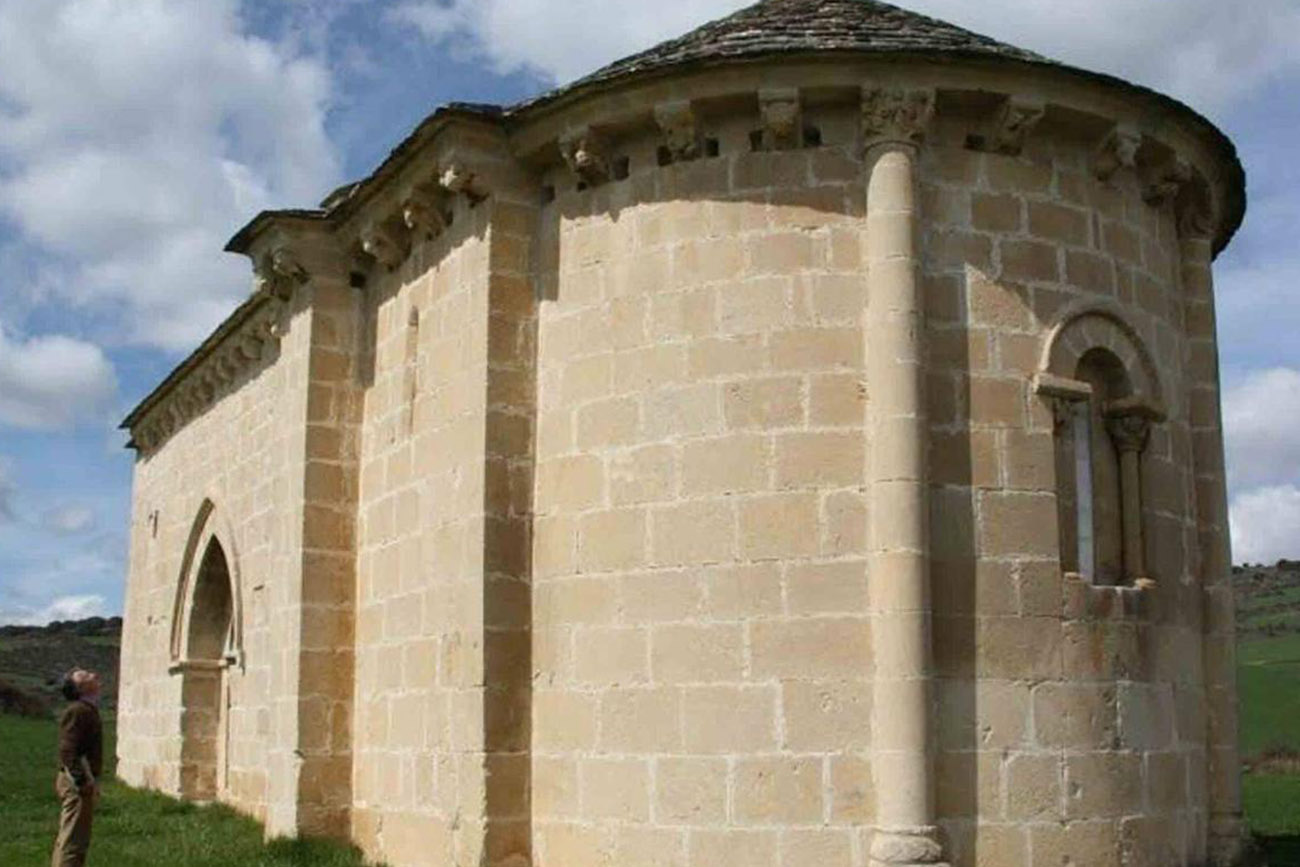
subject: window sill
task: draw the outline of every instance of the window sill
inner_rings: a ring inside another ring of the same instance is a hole
[[[1147,578],[1139,579],[1130,585],[1096,585],[1084,576],[1077,573],[1064,573],[1063,617],[1067,620],[1108,621],[1121,622],[1144,622],[1153,619],[1155,604],[1157,582]]]

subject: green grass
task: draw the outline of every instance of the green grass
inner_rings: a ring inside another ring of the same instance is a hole
[[[356,851],[328,841],[274,841],[264,844],[260,825],[223,806],[194,806],[153,793],[133,789],[109,778],[105,784],[94,827],[89,863],[101,867],[152,867],[161,863],[181,867],[362,867],[364,861]],[[0,865],[7,867],[47,867],[57,824],[58,805],[52,789],[56,726],[51,720],[32,720],[0,715]],[[112,755],[112,725],[106,725],[106,755]]]
[[[1271,594],[1256,594],[1246,598],[1242,598],[1238,606],[1239,616],[1248,616],[1251,612],[1276,605],[1285,604],[1295,605],[1300,604],[1300,587],[1292,587],[1283,589]]]
[[[1249,757],[1271,747],[1287,747],[1300,750],[1300,633],[1271,638],[1253,638],[1243,641],[1238,648],[1238,685],[1240,705],[1240,730],[1243,755]],[[1300,775],[1253,773],[1243,776],[1243,805],[1251,831],[1261,838],[1271,865],[1300,865]]]
[[[1273,836],[1300,836],[1300,775],[1274,775],[1253,774],[1243,777],[1243,798],[1248,822],[1255,833]]]
[[[1273,746],[1288,746],[1300,750],[1300,634],[1281,637],[1243,642],[1239,649],[1238,691],[1242,711],[1240,717],[1242,750],[1248,756]]]

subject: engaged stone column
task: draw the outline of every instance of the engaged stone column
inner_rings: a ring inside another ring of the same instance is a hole
[[[1146,578],[1146,573],[1142,524],[1141,457],[1150,437],[1151,417],[1131,409],[1107,414],[1107,430],[1120,458],[1120,474],[1123,560],[1127,579],[1130,583]]]
[[[870,439],[867,479],[870,499],[869,580],[875,672],[872,718],[872,763],[877,795],[877,828],[869,856],[873,865],[937,864],[944,856],[934,824],[932,762],[930,751],[930,617],[928,575],[926,420],[924,397],[924,317],[918,279],[916,181],[917,144],[933,111],[933,93],[925,91],[868,90],[864,92],[864,122],[870,169],[867,197],[868,303],[865,318],[866,363],[870,397],[866,425]]]
[[[1239,763],[1235,643],[1235,612],[1231,582],[1231,561],[1212,272],[1212,243],[1208,220],[1199,211],[1179,218],[1182,287],[1187,305],[1187,324],[1191,347],[1189,379],[1200,571],[1203,590],[1203,655],[1207,716],[1207,792],[1209,864],[1232,865],[1241,859],[1244,836]]]

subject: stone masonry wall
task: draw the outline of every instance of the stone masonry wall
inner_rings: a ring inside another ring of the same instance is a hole
[[[302,439],[307,376],[308,312],[299,310],[277,350],[267,349],[262,362],[249,367],[224,396],[173,436],[164,449],[138,460],[134,477],[130,569],[127,584],[120,706],[119,775],[129,783],[177,793],[180,785],[181,675],[169,673],[172,620],[185,546],[205,498],[215,505],[212,520],[225,527],[223,538],[237,549],[225,553],[237,565],[243,609],[244,666],[230,670],[229,788],[222,798],[253,817],[266,817],[268,793],[267,766],[278,735],[272,719],[272,696],[279,687],[274,661],[286,638],[275,601],[298,570],[293,546],[302,524]]]
[[[939,678],[938,810],[951,840],[953,864],[1199,864],[1205,823],[1204,725],[1190,443],[1183,359],[1187,350],[1172,212],[1144,203],[1135,173],[1126,172],[1103,184],[1089,172],[1089,152],[1083,145],[1035,143],[1022,158],[976,153],[957,146],[959,130],[939,131],[922,156],[926,292],[929,326],[934,640]],[[1155,426],[1142,462],[1147,565],[1156,587],[1145,590],[1094,587],[1062,576],[1059,566],[1051,407],[1031,390],[1043,342],[1066,308],[1084,301],[1115,302],[1155,356],[1170,418]]]
[[[368,310],[372,375],[365,396],[358,533],[357,661],[353,835],[367,855],[403,865],[453,863],[459,814],[471,821],[482,812],[475,802],[482,790],[482,575],[488,273],[487,207],[459,212],[454,226],[436,240],[420,245],[397,271],[371,280]]]
[[[631,176],[593,191],[574,191],[572,175],[556,175],[557,200],[543,211],[534,571],[533,821],[539,865],[585,865],[850,864],[873,810],[867,760],[871,664],[864,553],[861,221],[865,192],[855,148],[855,116],[847,112],[818,118],[826,147],[751,154],[747,123],[729,122],[719,133],[721,157],[656,167],[653,140],[630,145]]]
[[[895,383],[866,369],[867,287],[887,284],[885,269],[868,274],[863,104],[807,100],[787,150],[734,100],[700,110],[701,156],[675,162],[662,134],[628,124],[609,146],[607,179],[557,144],[572,166],[508,165],[506,137],[480,129],[448,151],[477,164],[481,178],[413,163],[392,176],[455,211],[453,224],[424,238],[396,190],[364,205],[390,204],[384,234],[406,215],[394,267],[376,255],[364,291],[348,288],[342,250],[331,251],[332,283],[303,282],[279,345],[137,467],[123,665],[121,772],[130,783],[180,790],[181,678],[167,669],[181,559],[201,504],[210,499],[241,588],[243,665],[231,670],[229,802],[280,832],[348,832],[368,857],[401,867],[465,864],[552,867],[865,867],[889,779],[872,779],[872,724],[889,741],[873,668],[927,674],[925,640],[891,642],[869,602],[868,529],[908,518],[867,514],[867,478],[884,477],[865,425],[873,389],[883,407]],[[938,117],[917,153],[928,438],[932,756],[916,748],[916,768],[932,759],[944,857],[956,867],[1203,863],[1207,814],[1201,576],[1193,470],[1187,315],[1172,206],[1152,203],[1132,166],[1101,182],[1090,169],[1095,139],[1031,135],[1022,156],[975,152],[959,111]],[[1034,387],[1049,334],[1090,303],[1128,324],[1153,357],[1168,418],[1155,424],[1141,463],[1147,582],[1135,587],[1096,587],[1061,570],[1053,407]],[[911,248],[896,237],[910,210],[875,222],[880,250]]]

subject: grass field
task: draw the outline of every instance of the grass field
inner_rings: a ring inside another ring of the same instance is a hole
[[[1289,747],[1300,751],[1300,635],[1288,635],[1283,637],[1258,639],[1242,643],[1239,649],[1239,668],[1238,687],[1241,706],[1241,740],[1244,755],[1249,756],[1272,747]]]
[[[1253,637],[1241,642],[1238,651],[1238,687],[1241,706],[1240,721],[1243,756],[1248,760],[1267,750],[1300,750],[1300,635],[1292,634],[1273,638]],[[1272,867],[1300,866],[1300,775],[1256,771],[1243,776],[1243,799],[1247,820],[1253,832],[1262,837]],[[1254,626],[1264,618],[1252,618]]]
[[[197,807],[155,794],[134,790],[112,780],[106,782],[95,824],[89,862],[100,867],[153,867],[164,864],[180,867],[362,867],[364,861],[355,850],[322,841],[277,841],[264,845],[260,825],[221,806]],[[57,824],[57,802],[53,793],[53,758],[56,730],[54,722],[0,715],[0,865],[7,867],[47,867]],[[113,755],[111,726],[106,726],[106,756]]]
[[[106,783],[92,846],[91,863],[103,867],[150,867],[161,863],[189,867],[360,867],[364,864],[356,851],[322,841],[278,841],[264,845],[260,825],[222,806],[196,807],[160,795],[134,790],[110,780]],[[0,866],[5,867],[45,867],[56,828],[57,806],[52,789],[55,726],[52,721],[23,719],[0,714]],[[1268,638],[1256,633],[1243,638],[1238,652],[1243,757],[1248,759],[1270,749],[1300,750],[1300,633]],[[1247,773],[1242,781],[1245,810],[1252,830],[1264,838],[1272,867],[1300,866],[1300,774]],[[1261,618],[1244,611],[1244,623],[1257,627]],[[106,745],[106,756],[114,755],[111,742]],[[105,734],[111,739],[111,724]]]

